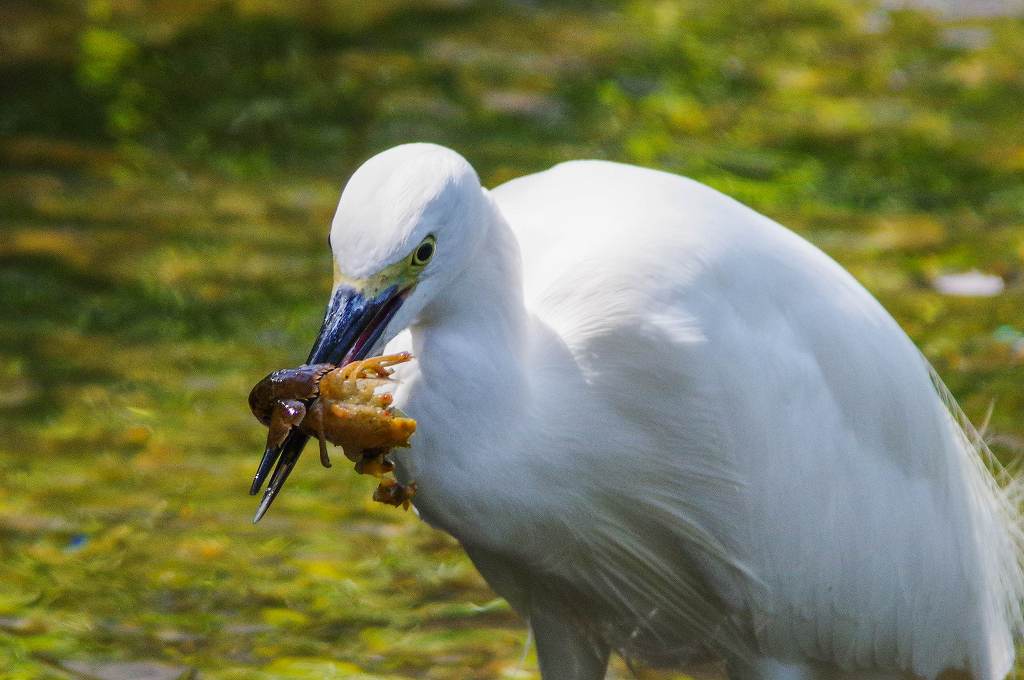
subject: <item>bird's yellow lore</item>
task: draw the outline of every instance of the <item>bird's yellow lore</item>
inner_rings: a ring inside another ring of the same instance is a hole
[[[378,389],[392,382],[392,366],[411,360],[411,353],[401,353],[355,361],[340,367],[329,364],[308,365],[273,372],[255,385],[249,396],[250,408],[258,420],[268,427],[267,448],[279,447],[292,429],[296,428],[319,441],[321,462],[326,468],[331,466],[325,442],[341,446],[346,457],[353,461],[357,472],[383,479],[374,494],[374,500],[407,509],[416,489],[415,483],[402,485],[392,478],[384,477],[395,469],[389,455],[392,448],[409,446],[409,440],[416,428],[416,422],[392,406],[392,395]]]

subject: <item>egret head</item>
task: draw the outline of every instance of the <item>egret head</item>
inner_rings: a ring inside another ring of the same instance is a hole
[[[456,152],[432,144],[411,144],[394,147],[368,160],[355,172],[342,193],[329,238],[334,257],[334,285],[320,332],[306,362],[342,364],[369,356],[403,330],[430,316],[445,301],[444,291],[471,263],[490,226],[493,207],[472,166]],[[308,437],[294,429],[280,446],[267,446],[249,493],[257,493],[271,466],[278,461],[254,520],[258,521],[270,506],[299,457]]]
[[[430,303],[460,274],[475,251],[483,235],[489,203],[472,166],[456,152],[431,144],[406,144],[383,152],[366,161],[351,178],[342,194],[329,237],[334,257],[334,286],[321,330],[307,362],[343,363],[369,355],[429,311]]]

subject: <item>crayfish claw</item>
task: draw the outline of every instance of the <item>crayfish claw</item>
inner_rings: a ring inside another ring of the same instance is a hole
[[[267,441],[267,448],[277,448],[281,446],[292,428],[301,423],[306,414],[306,407],[301,401],[293,400],[278,400],[274,404],[270,420]]]

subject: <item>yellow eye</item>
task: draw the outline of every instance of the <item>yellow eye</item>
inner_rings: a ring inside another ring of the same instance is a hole
[[[432,235],[428,235],[419,245],[412,254],[411,259],[411,264],[415,266],[423,266],[427,264],[432,257],[435,251],[436,238]]]

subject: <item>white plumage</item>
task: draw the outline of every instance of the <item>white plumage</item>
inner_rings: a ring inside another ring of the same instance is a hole
[[[353,176],[341,199],[331,235],[338,270],[350,277],[370,276],[403,256],[430,232],[438,251],[376,347],[410,348],[419,361],[402,371],[397,404],[420,422],[411,450],[398,455],[400,479],[419,483],[415,504],[423,519],[457,537],[491,586],[531,622],[544,680],[602,678],[610,649],[634,662],[675,667],[706,658],[724,658],[734,678],[893,677],[961,669],[980,680],[998,680],[1011,668],[1024,591],[1016,504],[984,468],[984,448],[911,341],[866,290],[821,251],[769,219],[699,183],[669,174],[601,161],[578,160],[483,191],[472,168],[453,151],[431,145],[405,145],[372,158]]]

